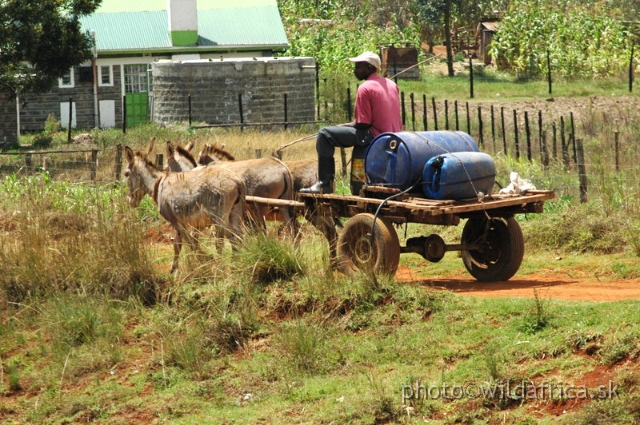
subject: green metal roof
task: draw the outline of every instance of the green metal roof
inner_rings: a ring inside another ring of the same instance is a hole
[[[167,0],[103,0],[96,13],[130,12],[153,11],[162,11],[167,9]],[[277,5],[276,0],[197,0],[198,10],[217,9],[245,8],[249,7],[272,6]]]
[[[198,45],[177,48],[172,46],[168,25],[167,0],[104,0],[100,9],[95,13],[81,19],[83,30],[95,31],[98,50],[99,54],[130,53],[140,51],[155,51],[195,50],[218,51],[229,49],[245,50],[254,49],[265,49],[282,50],[289,45],[276,2],[271,0],[198,0]],[[122,5],[121,11],[116,11],[115,5]],[[128,10],[138,8],[150,10]]]

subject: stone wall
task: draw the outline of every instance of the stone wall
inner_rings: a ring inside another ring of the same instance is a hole
[[[93,89],[92,82],[80,81],[79,74],[79,70],[76,66],[74,70],[75,87],[71,88],[59,88],[56,83],[53,88],[49,92],[41,94],[28,94],[21,96],[20,118],[21,132],[33,132],[42,131],[48,116],[53,115],[57,120],[61,120],[61,103],[67,103],[64,107],[68,108],[68,104],[70,97],[75,104],[76,110],[76,127],[85,128],[90,128],[94,127],[93,120]],[[65,128],[68,122],[62,123]]]
[[[69,98],[75,104],[76,120],[75,128],[84,129],[91,129],[95,127],[96,114],[93,90],[93,81],[82,81],[80,77],[79,68],[75,67],[74,72],[75,87],[69,88],[61,88],[56,85],[48,92],[40,94],[28,94],[21,96],[20,117],[21,132],[41,132],[49,115],[53,115],[56,120],[61,120],[61,108],[68,108]],[[122,108],[121,79],[120,66],[113,66],[113,72],[114,86],[99,86],[97,96],[98,100],[115,100],[116,126],[121,125]],[[66,128],[69,122],[62,122],[62,126]],[[15,116],[15,102],[13,108]]]
[[[313,58],[235,58],[235,59],[191,61],[187,62],[159,61],[152,65],[153,83],[153,113],[152,120],[157,123],[170,123],[189,120],[189,94],[191,97],[191,123],[222,124],[243,123],[281,123],[285,121],[285,93],[287,97],[287,122],[307,122],[315,120],[315,62]]]

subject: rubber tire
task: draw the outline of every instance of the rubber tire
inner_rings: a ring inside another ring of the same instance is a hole
[[[492,218],[481,250],[461,251],[464,264],[469,273],[479,281],[484,282],[508,281],[519,269],[524,255],[524,238],[520,225],[514,217],[506,218]],[[473,243],[483,236],[488,219],[485,217],[468,219],[463,230],[461,240],[463,244]]]
[[[400,246],[397,233],[390,222],[380,217],[376,218],[374,227],[374,215],[369,213],[362,213],[354,216],[348,220],[338,238],[337,250],[339,270],[348,275],[353,275],[360,271],[393,276],[398,268],[400,256]],[[370,236],[373,227],[373,242]]]

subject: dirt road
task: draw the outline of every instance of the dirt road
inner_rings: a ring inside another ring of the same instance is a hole
[[[532,297],[537,296],[543,299],[578,300],[583,301],[615,301],[629,299],[640,299],[640,283],[637,279],[621,280],[600,280],[591,276],[581,276],[573,271],[571,275],[564,273],[535,273],[522,276],[517,275],[505,282],[485,283],[479,282],[469,275],[462,275],[453,277],[430,279],[419,278],[411,269],[401,266],[396,274],[396,280],[400,282],[412,282],[429,287],[450,291],[463,295],[468,295],[480,297]]]

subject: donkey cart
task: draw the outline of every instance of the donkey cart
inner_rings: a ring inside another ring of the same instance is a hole
[[[509,279],[519,270],[524,254],[524,241],[522,231],[515,217],[516,214],[542,213],[544,201],[554,198],[553,191],[541,190],[528,191],[520,195],[506,195],[496,194],[470,200],[436,200],[403,195],[391,200],[368,196],[366,189],[363,196],[298,193],[298,201],[293,202],[297,208],[304,204],[303,215],[324,234],[329,243],[333,265],[343,272],[349,274],[360,271],[394,275],[398,266],[401,253],[418,253],[428,261],[439,262],[447,251],[460,251],[465,267],[474,278],[483,282],[504,281]],[[447,243],[437,234],[409,238],[402,247],[394,225],[416,223],[432,225],[456,226],[465,218],[460,243]],[[335,229],[341,218],[348,218],[340,232]]]

